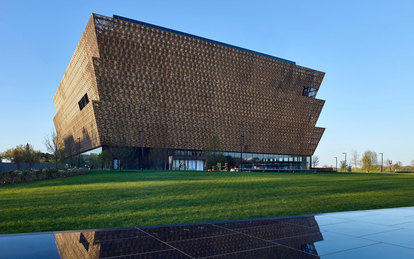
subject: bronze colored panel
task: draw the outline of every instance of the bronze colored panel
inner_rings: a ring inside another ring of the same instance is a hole
[[[57,114],[54,120],[57,130],[66,137],[81,138],[83,151],[103,145],[114,145],[141,146],[139,130],[145,130],[145,147],[162,147],[165,141],[170,149],[184,149],[184,143],[188,142],[187,150],[203,150],[211,136],[218,135],[224,151],[240,152],[240,135],[244,135],[245,152],[277,154],[312,155],[325,129],[314,127],[325,101],[302,95],[304,87],[319,89],[324,73],[271,57],[154,27],[104,16],[93,14],[88,24],[54,98]],[[77,104],[86,91],[91,101],[81,112]],[[90,140],[83,139],[86,134]]]

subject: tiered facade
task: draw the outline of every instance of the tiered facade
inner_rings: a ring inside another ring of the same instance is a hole
[[[314,98],[324,77],[322,72],[299,66],[293,62],[188,34],[117,16],[109,17],[93,14],[90,19],[66,71],[54,98],[57,113],[54,119],[55,126],[69,153],[80,153],[102,146],[110,151],[112,147],[136,147],[138,152],[133,152],[139,160],[142,155],[138,155],[142,149],[148,161],[150,150],[168,150],[165,154],[161,152],[155,153],[168,160],[170,169],[176,159],[192,159],[205,149],[210,139],[215,136],[219,137],[221,150],[234,157],[240,156],[239,152],[251,155],[258,163],[273,162],[296,162],[301,169],[309,168],[309,158],[314,152],[325,129],[315,126],[325,101]],[[143,163],[137,162],[138,167]]]

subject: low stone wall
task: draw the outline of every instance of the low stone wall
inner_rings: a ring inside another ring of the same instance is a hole
[[[91,171],[87,168],[78,168],[74,169],[44,169],[38,170],[34,169],[21,171],[16,171],[5,173],[0,174],[0,186],[16,184],[27,182],[38,181],[49,179],[51,179],[67,177],[86,174]]]

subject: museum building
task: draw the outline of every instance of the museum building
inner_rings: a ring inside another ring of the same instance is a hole
[[[206,169],[206,159],[214,153],[226,157],[226,169],[234,167],[252,170],[306,170],[310,168],[310,161],[325,129],[315,126],[325,101],[315,98],[325,73],[297,65],[292,61],[174,30],[115,15],[111,17],[92,14],[60,83],[53,100],[57,111],[53,121],[67,156],[75,156],[103,150],[110,154],[112,166],[116,168],[143,168],[201,170]],[[211,146],[212,139],[216,144]]]

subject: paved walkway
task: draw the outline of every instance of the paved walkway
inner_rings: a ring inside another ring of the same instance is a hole
[[[0,235],[0,258],[116,258],[121,256],[128,258],[281,258],[414,258],[414,207],[346,212],[301,216],[219,222],[213,222],[193,224],[126,228],[19,234]]]

